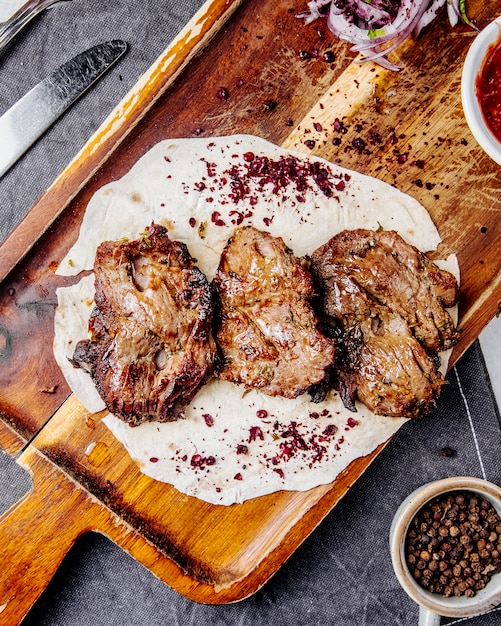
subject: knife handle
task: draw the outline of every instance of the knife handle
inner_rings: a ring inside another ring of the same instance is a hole
[[[27,495],[0,517],[0,623],[15,626],[20,623],[49,583],[63,559],[75,541],[82,533],[95,528],[96,502],[65,474],[33,448],[29,446],[17,461],[29,470],[33,478],[33,488]]]

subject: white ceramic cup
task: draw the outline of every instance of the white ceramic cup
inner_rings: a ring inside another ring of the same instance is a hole
[[[483,149],[496,163],[501,164],[501,144],[491,131],[486,123],[477,97],[476,86],[476,81],[490,46],[501,38],[501,16],[493,21],[476,36],[467,54],[462,70],[461,93],[462,106],[466,120],[474,137]]]
[[[501,517],[501,488],[487,481],[472,477],[452,477],[426,484],[415,491],[404,500],[395,514],[390,531],[390,550],[393,567],[397,578],[405,591],[420,606],[419,619],[419,626],[439,626],[440,616],[455,617],[469,617],[483,613],[501,604],[501,573],[495,574],[483,590],[478,591],[474,597],[448,597],[427,591],[416,582],[408,568],[405,556],[405,544],[408,528],[418,511],[429,501],[437,496],[451,491],[464,490],[476,493],[490,501]]]

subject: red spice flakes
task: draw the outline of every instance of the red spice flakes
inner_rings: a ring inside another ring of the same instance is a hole
[[[258,437],[260,440],[264,440],[264,435],[260,427],[256,426],[254,426],[250,428],[249,433],[249,437],[248,441],[249,443],[255,441]]]
[[[348,428],[352,428],[358,425],[359,423],[358,421],[351,417],[347,419],[347,426]]]
[[[383,140],[380,134],[380,133],[373,129],[372,128],[369,132],[369,140],[372,146],[373,145],[379,145],[383,143]]]
[[[320,132],[323,130],[321,124],[317,122],[316,122],[313,124],[315,131]]]
[[[337,427],[333,424],[325,428],[324,434],[320,435],[313,434],[306,438],[299,433],[297,422],[291,422],[280,435],[285,440],[279,444],[280,451],[271,459],[271,463],[276,466],[281,462],[286,462],[297,454],[301,454],[307,461],[308,466],[311,468],[315,463],[320,462],[323,457],[328,451],[327,447],[323,444],[330,441],[337,431]]]
[[[160,460],[156,457],[152,457],[148,460],[152,463],[156,463]]]
[[[314,140],[310,139],[309,139],[304,142],[304,144],[305,146],[310,149],[313,149],[315,146],[316,145]]]
[[[235,167],[229,172],[231,180],[230,185],[231,191],[227,196],[235,203],[237,203],[248,195],[250,191],[248,184],[240,177],[235,175]]]
[[[242,481],[243,479],[242,475],[241,473],[237,473],[234,477],[234,480]]]
[[[341,134],[345,134],[348,132],[348,128],[345,126],[343,121],[339,120],[339,118],[335,118],[334,122],[333,123],[333,127],[334,131],[339,133]]]
[[[248,454],[248,448],[246,445],[242,444],[238,444],[237,447],[236,451],[237,455],[244,454]]]
[[[209,177],[214,178],[216,175],[217,170],[217,166],[216,163],[206,161],[207,173]]]
[[[200,454],[196,454],[192,456],[190,463],[193,467],[199,467],[202,465],[203,461],[203,459],[201,455]]]
[[[322,60],[327,63],[334,63],[335,61],[335,55],[333,51],[332,50],[328,50],[324,52],[322,56]]]
[[[300,160],[291,154],[275,160],[263,156],[259,156],[249,151],[240,156],[239,162],[223,173],[222,177],[217,176],[218,172],[216,164],[205,161],[208,175],[214,181],[209,185],[202,181],[195,184],[197,190],[221,188],[229,184],[230,190],[227,194],[227,198],[235,204],[245,200],[247,204],[253,206],[257,204],[258,196],[250,190],[252,184],[258,193],[266,191],[278,195],[290,190],[294,191],[297,202],[304,202],[304,192],[309,189],[318,189],[328,197],[334,196],[335,192],[344,190],[345,184],[338,178],[333,176],[328,166],[320,162],[312,162]],[[232,224],[238,225],[253,215],[252,211],[242,212],[235,211],[228,214]],[[211,222],[217,226],[226,226],[225,220],[219,211],[212,211]],[[262,218],[267,227],[271,224],[273,216]],[[214,198],[205,198],[206,202],[214,201]],[[349,181],[349,176],[344,178],[345,182]]]
[[[265,226],[269,227],[273,221],[274,217],[275,216],[270,216],[272,217],[265,217],[263,218],[263,222],[265,225]]]
[[[211,456],[203,457],[199,454],[196,454],[192,456],[190,463],[192,467],[197,467],[203,469],[206,464],[210,466],[216,463],[215,457]]]
[[[216,96],[219,100],[223,101],[227,101],[229,98],[229,92],[227,88],[225,87],[221,87],[216,91]]]
[[[328,198],[333,195],[334,184],[329,171],[322,163],[302,161],[291,155],[289,155],[277,160],[272,160],[265,156],[257,156],[251,161],[244,163],[244,171],[237,166],[233,166],[229,173],[233,185],[232,192],[234,201],[244,198],[250,192],[244,181],[251,179],[257,182],[258,187],[261,191],[271,184],[273,194],[278,194],[282,190],[293,184],[296,191],[300,193],[311,187],[309,176],[317,186]]]
[[[265,409],[261,409],[257,411],[256,410],[256,415],[259,419],[263,419],[267,417],[268,417],[268,413]]]
[[[190,227],[194,228],[196,225],[196,219],[193,217],[192,216],[189,220],[189,223]]]
[[[214,424],[214,419],[212,415],[207,413],[202,415],[206,424],[208,427],[212,427]]]
[[[289,443],[285,442],[281,442],[279,445],[280,450],[280,454],[272,458],[272,464],[277,465],[283,458],[286,462],[293,456],[294,450],[293,446]]]
[[[351,143],[352,147],[360,153],[364,152],[366,148],[366,143],[364,139],[358,136],[353,139]]]
[[[217,226],[224,226],[226,225],[224,221],[224,220],[221,219],[221,215],[219,211],[213,211],[211,218],[212,223],[213,223]]]
[[[274,473],[275,472],[283,479],[285,475],[283,470],[280,468],[273,468]]]
[[[244,213],[240,211],[233,210],[229,212],[230,222],[235,225],[239,225],[247,218],[252,217],[252,212],[250,212]]]
[[[334,424],[329,424],[324,430],[322,434],[325,436],[332,436],[336,433],[338,429],[336,425]]]

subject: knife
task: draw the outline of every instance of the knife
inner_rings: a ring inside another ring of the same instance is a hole
[[[97,45],[81,53],[61,66],[38,84],[0,117],[0,178],[27,150],[64,112],[71,105],[91,87],[128,49],[128,44],[121,40],[111,40]]]

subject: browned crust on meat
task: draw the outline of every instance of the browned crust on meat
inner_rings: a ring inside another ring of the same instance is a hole
[[[458,296],[458,286],[455,277],[437,266],[416,248],[408,244],[394,231],[372,231],[361,229],[341,232],[312,254],[311,268],[322,292],[322,310],[326,317],[328,331],[336,341],[337,351],[334,380],[346,406],[354,411],[357,398],[376,414],[398,417],[419,417],[431,410],[444,382],[438,367],[438,353],[455,345],[459,336],[452,319],[445,307],[453,306]]]
[[[209,282],[204,275],[194,264],[185,243],[170,240],[166,228],[154,223],[143,237],[133,241],[105,241],[98,248],[94,265],[95,279],[95,306],[89,322],[90,340],[78,343],[73,358],[73,363],[88,370],[109,411],[132,425],[151,420],[170,421],[178,418],[212,370],[216,351],[212,331],[213,309]]]
[[[222,354],[222,363],[217,372],[219,378],[259,390],[269,395],[295,398],[325,378],[326,370],[334,360],[334,344],[317,329],[317,320],[310,302],[314,292],[312,277],[281,239],[252,227],[245,227],[237,230],[223,251],[213,283],[218,304],[217,311],[216,341]]]
[[[443,307],[452,307],[457,301],[459,288],[455,277],[449,272],[441,269],[414,246],[410,245],[395,231],[357,229],[340,233],[314,252],[311,259],[313,273],[324,281],[341,265],[374,300],[400,314],[413,329],[413,333],[429,353],[433,354],[452,347],[457,343],[458,333],[449,312]]]

